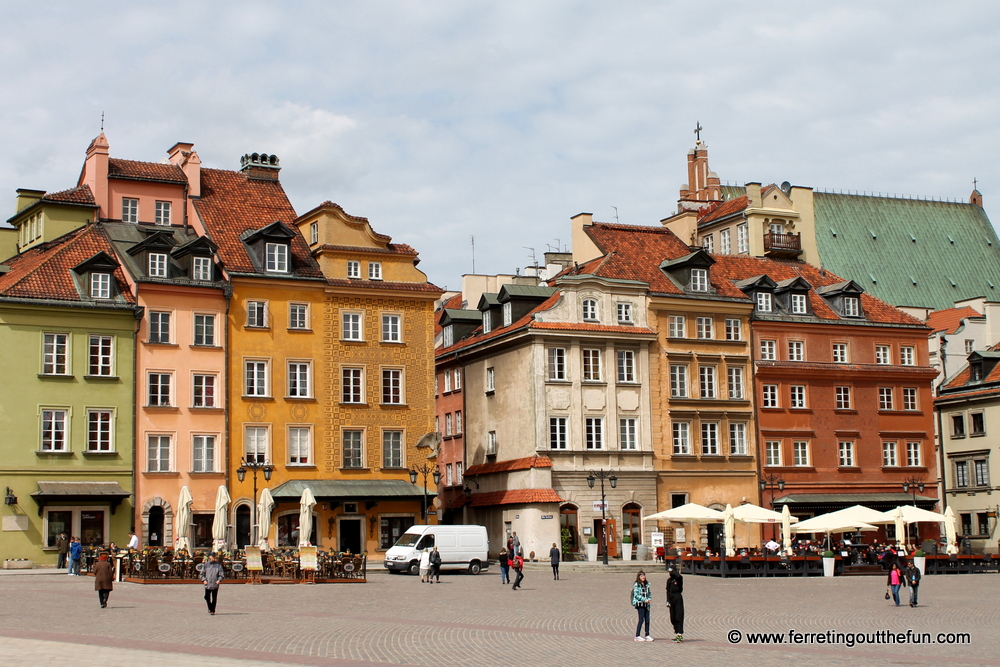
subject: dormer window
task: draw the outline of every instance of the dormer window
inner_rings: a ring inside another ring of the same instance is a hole
[[[807,314],[807,298],[805,294],[792,294],[790,302],[791,306],[791,314]]]
[[[151,277],[168,278],[167,263],[167,255],[163,253],[149,253],[148,258],[148,270],[147,275]]]
[[[369,262],[368,267],[368,280],[382,280],[382,266],[380,262]]]
[[[597,309],[597,301],[594,299],[584,299],[582,302],[582,313],[584,321],[594,321],[598,320]]]
[[[448,325],[443,328],[442,337],[442,344],[444,347],[448,347],[454,344],[454,330],[452,325]]]
[[[974,382],[978,382],[982,380],[983,376],[983,371],[982,364],[978,363],[970,365],[970,381]]]
[[[288,245],[281,243],[266,243],[266,272],[273,272],[288,273]]]
[[[708,292],[708,270],[695,268],[691,270],[690,289],[696,292]]]
[[[509,301],[504,303],[502,308],[503,320],[503,326],[506,327],[512,325],[512,305]]]
[[[109,299],[111,295],[111,275],[107,273],[92,273],[90,277],[90,297],[97,299]]]
[[[829,303],[833,310],[843,317],[864,318],[861,302],[861,295],[864,290],[853,281],[849,280],[839,283],[815,288],[815,292]]]
[[[347,277],[350,279],[360,279],[361,275],[360,262],[353,260],[347,260]]]
[[[208,257],[194,257],[192,261],[192,279],[198,281],[212,281],[212,260]]]
[[[765,292],[756,292],[756,310],[759,312],[763,312],[767,313],[772,312],[772,294]]]
[[[860,316],[860,301],[858,297],[846,296],[843,301],[844,316],[855,317]]]
[[[483,333],[488,333],[492,330],[492,326],[491,317],[492,313],[488,310],[483,311],[482,319],[483,327]]]
[[[318,243],[318,223],[314,222],[310,224],[310,244],[314,245]]]

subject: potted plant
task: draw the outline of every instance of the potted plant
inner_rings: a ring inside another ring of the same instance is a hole
[[[822,553],[823,561],[824,577],[834,577],[835,563],[836,561],[834,552],[828,549]]]
[[[913,560],[914,564],[920,572],[922,577],[925,573],[926,553],[921,549],[919,549],[914,552]]]
[[[594,535],[588,538],[587,551],[588,561],[593,562],[597,562],[598,550],[598,540]]]
[[[631,561],[632,557],[632,552],[631,537],[627,535],[622,537],[622,555],[623,561]]]

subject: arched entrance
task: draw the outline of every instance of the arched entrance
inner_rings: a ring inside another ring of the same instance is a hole
[[[641,506],[635,503],[628,503],[622,509],[622,536],[630,536],[632,544],[642,544]]]
[[[147,545],[155,547],[160,547],[164,546],[164,524],[165,515],[162,506],[152,506],[148,512],[148,538]]]
[[[571,553],[579,550],[578,508],[576,505],[568,503],[560,506],[560,523],[563,551]]]
[[[244,548],[251,543],[251,509],[249,505],[243,504],[236,508],[235,526],[236,532],[236,543],[238,548]]]

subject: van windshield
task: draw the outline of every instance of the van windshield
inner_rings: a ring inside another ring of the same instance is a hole
[[[397,541],[394,546],[398,546],[411,547],[415,545],[422,535],[417,534],[405,533]]]

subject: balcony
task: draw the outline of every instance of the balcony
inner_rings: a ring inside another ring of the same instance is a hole
[[[764,245],[765,255],[771,257],[796,257],[802,253],[800,234],[796,233],[786,233],[766,232],[764,235]]]

